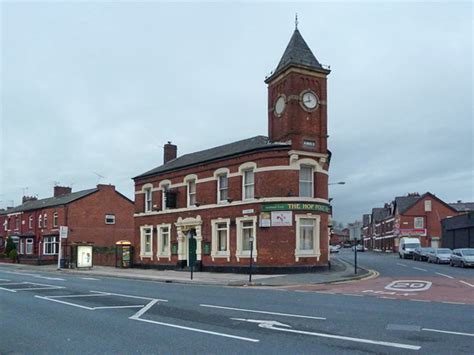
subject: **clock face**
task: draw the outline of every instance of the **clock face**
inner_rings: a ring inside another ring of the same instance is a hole
[[[277,100],[275,104],[275,113],[279,116],[282,114],[284,110],[286,105],[285,98],[282,96],[280,96]]]
[[[304,108],[308,110],[315,110],[318,104],[318,99],[316,95],[312,92],[311,91],[307,91],[303,93],[301,97],[302,103]]]

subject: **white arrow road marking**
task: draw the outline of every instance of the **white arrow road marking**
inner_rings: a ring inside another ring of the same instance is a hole
[[[167,323],[150,320],[144,319],[139,318],[160,300],[155,299],[150,302],[143,308],[135,314],[128,319],[130,319],[159,325],[174,328],[191,331],[208,334],[235,339],[252,342],[259,342],[259,340],[257,339],[242,337],[234,335],[205,330],[203,329],[194,328]]]
[[[248,319],[244,319],[232,318],[232,319],[245,321],[255,323],[264,322],[259,324],[259,326],[264,328],[286,332],[315,336],[335,339],[339,339],[349,341],[363,343],[399,348],[410,350],[418,350],[422,347],[420,346],[382,341],[378,341],[366,339],[343,336],[321,333],[304,331],[289,329],[287,325],[284,324],[285,328],[278,328],[274,326],[274,321],[263,321]]]
[[[259,327],[271,329],[274,326],[279,326],[284,327],[291,328],[291,326],[277,321],[267,320],[258,320],[239,318],[230,318],[233,320],[244,321],[253,323],[257,323],[259,326]]]
[[[425,331],[434,332],[450,334],[457,335],[467,336],[474,337],[474,334],[470,333],[457,332],[453,331],[440,330],[427,328],[422,328],[421,330]]]
[[[474,287],[474,285],[469,283],[462,280],[459,280],[460,282],[467,285],[471,287]]]
[[[229,307],[212,305],[204,304],[200,304],[200,306],[204,307],[222,309],[232,310],[245,312],[256,313],[267,314],[283,316],[289,317],[304,318],[311,319],[326,320],[326,318],[322,317],[311,316],[292,314],[274,312],[268,311],[264,311],[245,309]]]

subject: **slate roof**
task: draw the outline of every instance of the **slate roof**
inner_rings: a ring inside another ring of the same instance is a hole
[[[256,151],[284,148],[289,148],[292,146],[287,143],[270,143],[267,136],[256,136],[251,138],[200,151],[181,156],[151,170],[137,176],[134,179],[176,170],[195,165],[239,155]]]
[[[7,210],[2,213],[4,214],[8,214],[12,213],[28,211],[50,207],[67,204],[84,197],[90,194],[97,192],[99,188],[95,188],[76,192],[56,197],[52,197],[48,198],[31,201],[28,201],[12,209]]]
[[[382,221],[382,220],[390,215],[390,209],[384,208],[373,208],[372,211],[373,218],[373,222],[377,222]]]
[[[395,197],[395,198],[396,209],[398,209],[398,213],[401,214],[405,212],[408,208],[412,206],[419,200],[424,196],[415,195],[412,195],[408,196],[401,196]]]
[[[453,208],[459,212],[465,212],[474,211],[474,202],[459,202],[455,203],[450,203],[449,205]]]
[[[303,38],[301,34],[296,28],[277,67],[274,72],[267,80],[283,71],[290,66],[293,65],[306,67],[312,69],[321,70],[328,73],[331,72],[327,69],[323,68],[323,67],[316,58]]]

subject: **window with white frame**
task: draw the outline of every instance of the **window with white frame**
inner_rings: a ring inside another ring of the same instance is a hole
[[[46,255],[57,255],[58,253],[58,241],[57,236],[51,236],[49,237],[44,237],[43,240],[43,254]]]
[[[152,227],[141,227],[141,238],[140,242],[141,250],[140,256],[143,257],[152,257]]]
[[[38,227],[41,228],[42,226],[42,215],[40,214],[38,218]]]
[[[254,259],[256,259],[257,253],[257,246],[256,223],[257,219],[256,215],[251,217],[244,217],[236,218],[237,230],[237,252],[236,254],[237,258],[244,257],[249,257],[251,249],[253,243],[253,248],[252,252]]]
[[[158,248],[158,252],[157,256],[160,257],[168,257],[168,259],[171,255],[170,240],[171,228],[171,224],[166,224],[168,225],[160,225],[157,227],[158,233],[158,243],[157,241]]]
[[[29,254],[33,254],[33,238],[27,238],[26,241],[26,254],[31,255]]]
[[[5,231],[9,230],[8,229],[8,220],[6,219],[3,224],[4,230]]]
[[[29,217],[28,224],[28,228],[31,229],[33,228],[33,215],[30,215]]]
[[[195,206],[196,202],[196,180],[192,179],[190,180],[188,180],[187,185],[188,207]]]
[[[53,215],[53,227],[58,227],[58,212],[54,212]]]
[[[19,230],[20,226],[20,220],[19,216],[16,216],[15,219],[15,230]]]
[[[320,242],[320,215],[296,215],[296,246],[295,255],[298,262],[298,257],[320,257],[320,250],[319,246]]]
[[[302,197],[313,197],[313,178],[314,174],[313,171],[313,167],[305,165],[300,166],[299,181],[299,196]]]
[[[415,217],[414,220],[414,228],[417,229],[423,229],[424,227],[424,221],[423,217]]]
[[[162,210],[166,210],[167,208],[167,197],[166,199],[167,192],[169,188],[169,185],[167,184],[163,184],[162,187]]]
[[[230,219],[219,219],[211,221],[212,227],[212,244],[211,257],[225,257],[230,258],[230,250],[229,246],[230,240]]]
[[[226,202],[228,199],[228,175],[226,174],[220,174],[218,177],[218,202]]]
[[[248,169],[243,171],[243,199],[245,200],[254,198],[254,170],[252,169]]]
[[[424,206],[425,212],[430,212],[432,209],[432,205],[431,200],[425,200],[424,202]]]
[[[143,191],[145,191],[145,204],[144,209],[145,207],[145,212],[151,212],[152,210],[152,188],[150,187],[151,188],[147,188]]]
[[[105,224],[111,225],[115,224],[115,215],[113,214],[106,214],[105,217]]]
[[[25,240],[21,239],[19,241],[19,254],[23,255],[25,253],[24,248],[24,241]]]
[[[47,214],[45,213],[43,217],[43,227],[46,228],[47,228]]]

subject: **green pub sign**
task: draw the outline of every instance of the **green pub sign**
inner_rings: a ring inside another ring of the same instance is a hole
[[[313,211],[317,212],[330,213],[330,206],[326,204],[316,203],[308,203],[304,202],[302,203],[282,203],[262,204],[262,212],[281,211]]]

